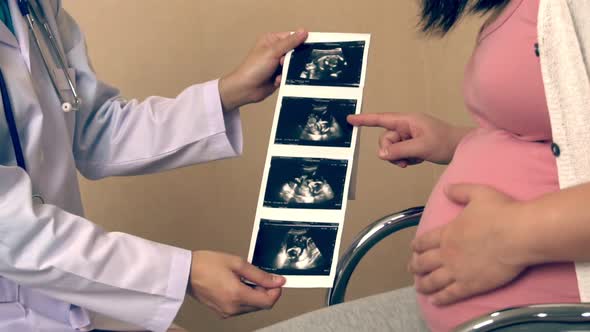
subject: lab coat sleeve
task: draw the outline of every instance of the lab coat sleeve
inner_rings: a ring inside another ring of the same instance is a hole
[[[220,98],[217,80],[188,87],[175,98],[150,97],[141,102],[137,100],[124,100],[118,90],[100,81],[93,70],[87,55],[85,40],[76,23],[62,8],[58,13],[57,19],[60,33],[70,64],[75,69],[77,86],[82,99],[82,109],[76,113],[76,124],[73,142],[73,151],[78,169],[84,176],[93,179],[116,175],[134,175],[150,173],[208,161],[237,156],[242,153],[242,137],[240,119],[238,110],[223,113]],[[117,57],[113,54],[113,61],[117,61]]]
[[[0,166],[0,275],[19,284],[38,290],[49,296],[152,331],[166,331],[176,315],[185,296],[192,255],[189,251],[149,241],[127,234],[103,231],[100,227],[78,216],[66,212],[50,204],[33,204],[31,183],[27,174],[19,168]]]

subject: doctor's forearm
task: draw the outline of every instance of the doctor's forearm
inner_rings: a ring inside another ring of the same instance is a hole
[[[590,261],[590,207],[588,203],[590,196],[590,183],[588,183],[543,196],[530,202],[524,203],[522,218],[517,218],[509,227],[515,228],[507,232],[513,232],[512,240],[516,246],[515,256],[522,265],[532,265],[553,262],[582,261],[586,262]]]
[[[107,233],[98,226],[83,218],[50,204],[35,204],[32,200],[32,183],[27,173],[16,167],[0,167],[0,192],[3,198],[0,202],[0,229],[3,235],[0,251],[0,269],[3,277],[24,286],[38,290],[50,297],[155,331],[165,331],[174,318],[185,297],[185,283],[188,278],[191,256],[189,251],[142,239],[128,234],[113,232]]]

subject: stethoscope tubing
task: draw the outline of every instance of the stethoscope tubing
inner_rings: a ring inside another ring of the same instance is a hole
[[[0,94],[1,94],[4,111],[5,116],[15,155],[16,160],[18,166],[26,172],[27,170],[23,151],[19,136],[12,106],[5,79],[1,69],[0,70]]]

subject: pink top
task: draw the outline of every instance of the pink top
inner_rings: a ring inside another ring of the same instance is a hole
[[[458,146],[453,160],[435,187],[430,197],[417,234],[423,234],[453,220],[461,212],[462,207],[450,202],[442,191],[446,185],[456,183],[475,183],[489,185],[520,200],[530,200],[546,193],[559,190],[556,163],[551,150],[551,129],[542,80],[539,58],[535,55],[536,29],[539,0],[512,0],[499,18],[480,33],[477,46],[466,69],[464,92],[466,104],[479,126],[465,137]],[[574,268],[572,263],[532,266],[521,276],[505,287],[450,306],[438,307],[431,305],[424,296],[419,296],[419,303],[424,317],[432,331],[447,331],[468,320],[496,310],[519,305],[560,302],[580,302]]]

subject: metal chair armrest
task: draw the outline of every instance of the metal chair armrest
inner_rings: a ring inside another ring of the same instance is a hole
[[[482,332],[491,331],[519,324],[542,323],[565,323],[569,324],[574,323],[590,323],[590,303],[578,303],[576,304],[553,304],[533,305],[506,309],[480,317],[461,325],[456,328],[455,332]]]
[[[337,264],[337,269],[334,284],[332,288],[328,290],[327,297],[327,306],[343,303],[347,286],[351,276],[359,262],[364,257],[367,252],[383,239],[390,235],[406,228],[418,225],[424,208],[422,207],[415,207],[400,212],[385,216],[367,227],[357,235],[353,242],[347,249]]]

